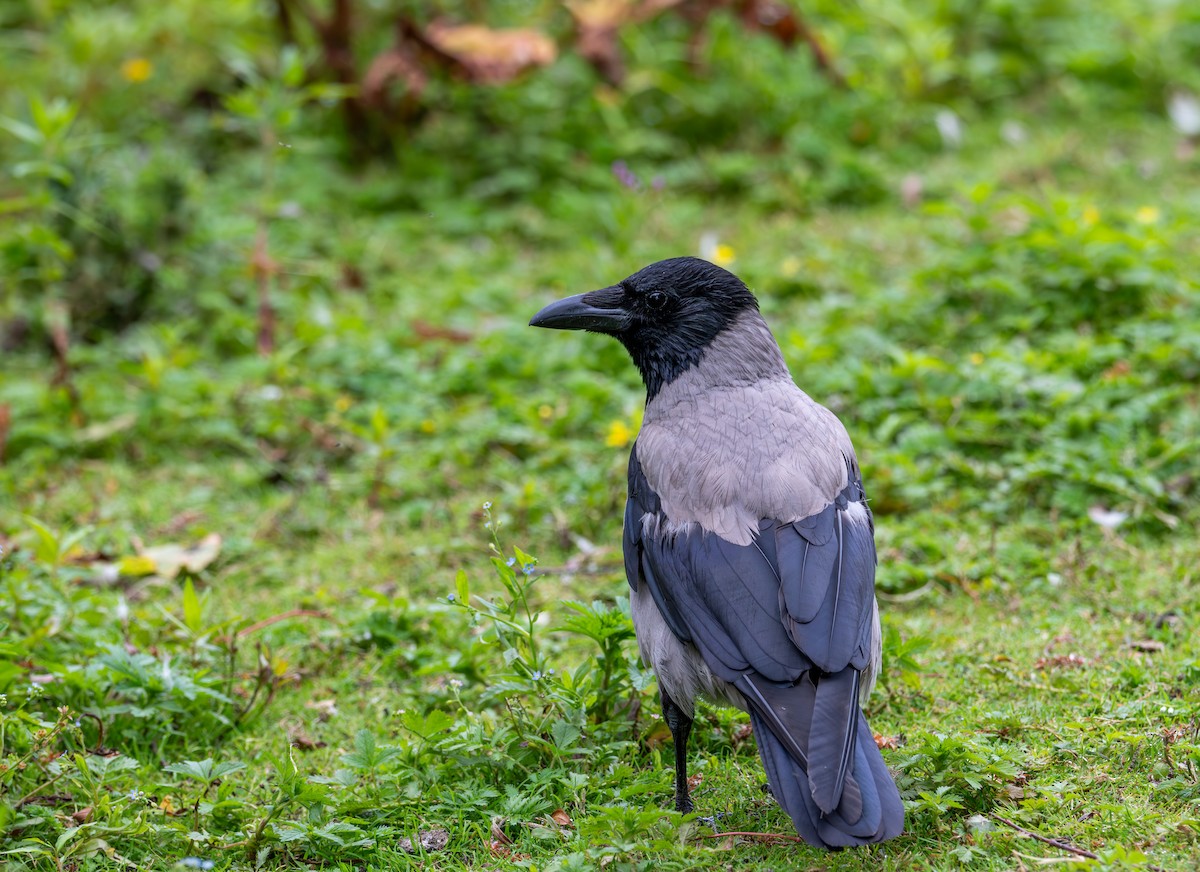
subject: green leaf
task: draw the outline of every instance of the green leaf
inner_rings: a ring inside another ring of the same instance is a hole
[[[26,516],[25,521],[34,531],[37,536],[37,543],[34,550],[34,555],[38,562],[53,566],[57,565],[60,555],[58,535],[47,526],[38,520],[30,516]]]
[[[212,757],[199,761],[185,761],[164,766],[164,771],[182,775],[206,782],[211,780],[214,764]]]
[[[199,633],[202,626],[202,606],[201,601],[195,591],[192,580],[189,576],[185,581],[183,589],[183,615],[185,626],[194,633]]]
[[[424,715],[414,712],[406,712],[401,719],[402,725],[411,732],[426,739],[436,734],[447,730],[454,726],[455,720],[452,716],[445,712],[436,709]]]
[[[71,186],[74,182],[74,176],[67,168],[55,162],[40,159],[24,161],[13,164],[10,170],[14,178],[40,178],[53,180],[65,186]]]
[[[0,129],[4,129],[14,136],[31,145],[40,145],[44,139],[36,127],[6,116],[0,116]]]
[[[382,443],[386,441],[390,430],[388,419],[386,414],[381,406],[377,405],[372,410],[370,421],[370,426],[373,437],[376,443]]]
[[[307,829],[297,827],[293,825],[283,825],[275,824],[274,827],[277,835],[281,842],[285,843],[307,839],[308,835]]]
[[[284,85],[289,88],[297,88],[303,83],[305,72],[304,61],[295,45],[286,45],[281,53],[280,62],[280,77]]]
[[[456,586],[456,595],[458,602],[464,605],[469,605],[469,581],[465,570],[460,569],[457,573],[455,582]]]
[[[579,727],[562,720],[557,720],[551,727],[551,737],[556,747],[563,751],[571,746],[580,736],[582,732]]]
[[[355,735],[355,750],[345,755],[341,759],[345,764],[353,769],[372,772],[399,755],[400,750],[394,746],[378,745],[374,735],[368,729],[361,729]]]
[[[524,552],[518,547],[514,547],[513,551],[518,563],[521,567],[523,569],[530,567],[536,566],[537,562],[536,558]]]

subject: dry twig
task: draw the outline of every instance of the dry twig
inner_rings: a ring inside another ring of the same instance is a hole
[[[274,615],[246,627],[238,631],[237,636],[244,637],[273,624],[295,617],[311,617],[323,619],[330,619],[330,615],[320,611],[301,609],[296,609]]]
[[[801,837],[784,834],[735,831],[731,832],[726,832],[707,834],[702,834],[698,837],[708,839],[732,837],[748,838],[758,841],[783,841],[801,843],[805,843]]]
[[[1098,855],[1092,852],[1072,845],[1066,842],[1053,838],[1044,836],[1020,826],[1012,821],[1000,816],[993,815],[994,820],[1026,836],[1063,851],[1079,856],[1091,859],[1099,859]]]

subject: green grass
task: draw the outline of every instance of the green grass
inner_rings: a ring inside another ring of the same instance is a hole
[[[794,212],[676,192],[596,194],[588,214],[564,194],[560,213],[515,207],[498,216],[499,233],[462,233],[455,214],[410,217],[367,209],[378,179],[311,173],[317,157],[292,159],[278,180],[303,217],[272,222],[273,254],[283,262],[278,351],[256,355],[245,198],[252,162],[205,179],[200,203],[220,262],[200,267],[186,318],[152,320],[70,354],[78,404],[52,382],[53,364],[36,349],[6,358],[0,397],[13,416],[0,483],[0,848],[11,868],[162,868],[191,855],[225,868],[852,869],[1012,869],[1052,860],[1072,868],[1194,868],[1200,861],[1200,724],[1195,457],[1200,445],[1197,170],[1163,125],[1042,125],[1022,148],[1004,146],[992,121],[973,126],[967,147],[921,166],[926,206],[906,210],[896,194],[908,164],[886,169],[887,199],[868,209]],[[620,528],[626,453],[614,423],[637,431],[641,387],[619,347],[598,337],[542,334],[523,325],[550,298],[608,284],[653,259],[693,251],[707,230],[735,251],[735,268],[759,294],[800,385],[837,410],[856,441],[878,521],[888,665],[870,714],[910,810],[906,835],[885,845],[836,855],[750,838],[707,838],[715,832],[792,833],[787,817],[762,790],[763,771],[739,714],[704,707],[693,735],[696,817],[670,813],[671,745],[656,714],[653,680],[638,666],[621,609]],[[213,562],[165,579],[133,559],[144,546],[195,543],[214,533],[222,542]],[[1100,528],[1087,514],[1096,505],[1129,515],[1114,531]],[[1096,855],[1097,861],[1022,836],[1005,821]],[[445,846],[402,850],[443,829]],[[362,271],[365,290],[343,280],[346,263]],[[514,545],[541,559],[531,576]]]

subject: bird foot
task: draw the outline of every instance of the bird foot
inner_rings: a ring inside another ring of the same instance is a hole
[[[688,814],[693,812],[694,806],[689,796],[676,796],[675,806],[677,811],[684,814]]]

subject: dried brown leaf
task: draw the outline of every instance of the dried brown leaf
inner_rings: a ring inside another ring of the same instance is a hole
[[[512,840],[507,835],[504,830],[507,820],[500,816],[495,816],[491,819],[490,826],[490,832],[494,844],[498,842],[504,844],[511,844]]]
[[[557,58],[557,47],[550,37],[538,30],[529,28],[495,29],[475,24],[455,25],[436,21],[425,30],[424,37],[436,49],[459,64],[473,82],[488,84],[500,84],[510,81],[526,71],[551,64]]]
[[[1131,364],[1127,360],[1121,359],[1108,368],[1102,375],[1103,380],[1110,381],[1129,375],[1132,370]]]
[[[759,30],[770,34],[784,46],[791,46],[800,39],[808,36],[802,23],[788,6],[775,0],[746,0],[742,5],[742,24],[750,30]]]
[[[192,545],[167,544],[148,547],[139,549],[139,557],[153,562],[153,573],[161,578],[170,579],[175,578],[183,569],[192,574],[198,574],[216,560],[220,552],[222,541],[220,534],[212,533],[199,542]]]
[[[575,24],[576,34],[576,50],[586,60],[611,84],[618,84],[624,79],[625,71],[618,35],[620,29],[628,24],[653,18],[669,8],[680,4],[683,0],[569,0],[566,4]]]
[[[176,807],[170,795],[162,797],[158,804],[159,809],[169,816],[179,816],[185,813],[184,809]]]
[[[427,341],[432,340],[446,340],[456,343],[465,343],[474,339],[473,334],[467,331],[433,324],[420,319],[415,319],[410,323],[413,331],[419,339]]]
[[[326,699],[322,700],[310,700],[305,702],[305,708],[315,711],[320,721],[325,722],[336,716],[338,712],[335,699]]]
[[[302,751],[310,751],[327,747],[327,742],[316,740],[303,731],[297,729],[289,734],[289,743],[293,746]]]
[[[402,45],[382,52],[373,59],[363,77],[361,88],[363,101],[374,108],[382,109],[388,106],[387,94],[391,84],[396,81],[403,86],[405,99],[412,102],[421,96],[428,84],[428,76],[410,50]],[[349,287],[360,289],[365,285],[352,281],[345,282]]]
[[[4,463],[5,450],[11,425],[11,407],[7,404],[0,404],[0,466]]]
[[[550,816],[553,821],[560,826],[568,828],[573,826],[573,822],[570,816],[565,810],[560,808],[553,812]]]
[[[493,839],[489,846],[492,853],[497,856],[513,862],[521,862],[529,859],[529,855],[514,852],[510,846]]]
[[[1076,654],[1072,653],[1065,655],[1058,655],[1039,658],[1035,663],[1035,668],[1040,670],[1069,669],[1085,668],[1089,662],[1084,658]]]

